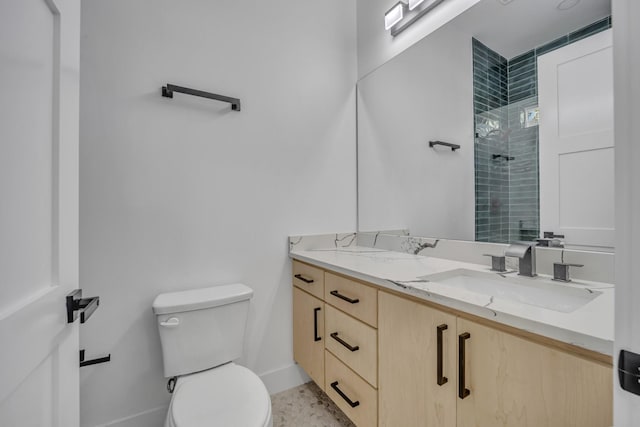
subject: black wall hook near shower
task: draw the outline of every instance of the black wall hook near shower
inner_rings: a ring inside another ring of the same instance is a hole
[[[515,157],[501,154],[492,154],[492,159],[494,160],[499,159],[503,159],[506,161],[516,160],[515,159]]]
[[[162,96],[164,97],[173,98],[173,92],[177,92],[182,93],[189,95],[211,99],[220,101],[230,103],[232,110],[237,111],[241,111],[241,106],[240,99],[225,96],[211,93],[194,89],[183,87],[171,84],[166,84],[168,85],[162,87]]]

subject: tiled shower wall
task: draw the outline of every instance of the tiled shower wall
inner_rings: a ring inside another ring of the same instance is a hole
[[[611,17],[607,17],[508,60],[477,40],[473,40],[475,130],[476,241],[509,242],[517,240],[531,240],[539,237],[538,146],[538,126],[525,127],[522,119],[526,108],[537,106],[537,56],[562,47],[611,27]]]
[[[476,198],[475,202],[476,212],[475,219],[476,241],[507,242],[509,237],[508,211],[509,207],[509,173],[506,162],[497,162],[492,159],[492,154],[508,152],[508,141],[501,132],[507,119],[507,112],[504,108],[508,103],[508,85],[507,60],[475,39],[473,39],[474,89],[474,106],[476,135],[475,154],[475,186]]]

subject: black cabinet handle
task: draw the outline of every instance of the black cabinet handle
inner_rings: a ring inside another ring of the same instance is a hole
[[[437,383],[440,387],[448,382],[448,378],[443,375],[443,331],[447,330],[448,326],[446,324],[442,324],[437,327]]]
[[[321,309],[321,307],[316,307],[318,308],[314,308],[314,341],[320,341],[322,338],[318,336],[318,319],[317,314]]]
[[[341,299],[350,303],[353,304],[359,303],[359,299],[352,299],[343,295],[342,295],[337,291],[339,290],[334,290],[330,292],[330,294]]]
[[[352,346],[340,338],[338,336],[338,332],[335,332],[330,334],[330,336],[352,352],[359,350],[359,346]]]
[[[331,383],[331,387],[349,404],[352,408],[359,406],[360,402],[358,401],[353,401],[343,392],[338,388],[338,381],[334,381],[336,382]]]
[[[314,283],[314,280],[309,278],[307,278],[301,274],[296,274],[294,277],[308,284]]]
[[[465,344],[466,340],[470,338],[470,333],[466,332],[459,335],[459,344],[458,365],[459,371],[458,376],[459,382],[458,386],[459,396],[460,399],[464,399],[470,395],[470,390],[466,388],[465,375]]]

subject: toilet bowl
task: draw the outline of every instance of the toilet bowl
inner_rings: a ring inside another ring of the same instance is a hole
[[[269,395],[264,385],[258,376],[246,368],[232,363],[220,367],[178,378],[170,404],[165,427],[211,427],[215,426],[234,427],[272,427],[271,403]]]
[[[164,376],[176,380],[164,427],[272,427],[272,421],[270,397],[264,384],[257,375],[248,369],[232,362],[242,356],[246,322],[252,290],[243,284],[234,284],[162,294],[154,299],[153,306],[161,338],[164,369]]]

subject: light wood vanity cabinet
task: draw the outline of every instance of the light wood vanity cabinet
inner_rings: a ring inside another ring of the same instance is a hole
[[[379,291],[379,426],[514,427],[604,427],[612,425],[612,375],[611,366],[535,342],[471,320],[438,310],[426,304]],[[439,374],[440,366],[447,380],[444,384]],[[442,336],[438,346],[438,334]]]
[[[462,318],[458,318],[458,336],[465,333],[470,335],[465,341],[465,385],[471,392],[463,399],[458,398],[457,407],[458,426],[492,426],[607,427],[613,425],[612,406],[613,387],[612,370],[610,366],[541,344]]]
[[[586,350],[420,300],[416,298],[370,285],[294,261],[294,274],[301,274],[305,280],[294,279],[294,358],[357,426],[497,427],[604,427],[612,425],[612,369],[610,359]],[[322,338],[316,342],[316,329]]]
[[[377,385],[378,365],[377,299],[378,293],[377,288],[295,261],[293,266],[294,300],[293,305],[294,341],[294,359],[357,426],[367,427],[377,425],[378,407]],[[323,337],[321,341],[310,340],[310,312],[322,306],[316,319],[322,322]],[[319,361],[320,354],[323,359],[322,370]]]
[[[379,292],[379,425],[388,427],[403,426],[456,427],[456,391],[457,381],[456,358],[456,317],[414,301],[384,292]]]
[[[293,291],[293,347],[294,359],[320,387],[324,389],[324,376],[325,372],[324,349],[324,321],[325,311],[324,302],[301,290],[294,286]]]

